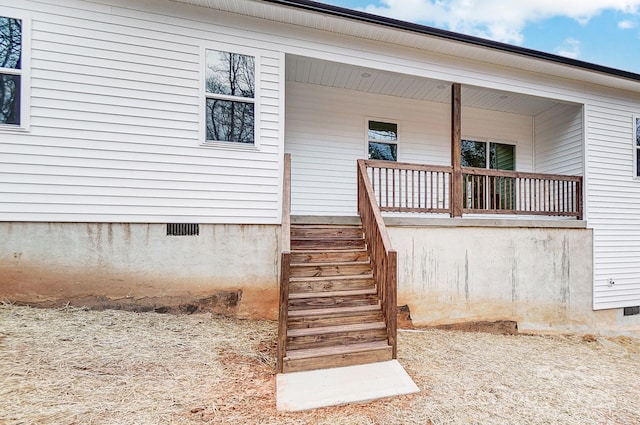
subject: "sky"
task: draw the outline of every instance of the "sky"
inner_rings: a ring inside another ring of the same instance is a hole
[[[511,44],[640,74],[640,0],[318,0],[326,3],[375,14]]]

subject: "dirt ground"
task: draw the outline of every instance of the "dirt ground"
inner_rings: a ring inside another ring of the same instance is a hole
[[[405,330],[399,332],[399,360],[421,390],[419,394],[375,401],[367,404],[334,407],[299,413],[276,412],[274,364],[276,323],[239,320],[202,314],[184,315],[114,311],[91,311],[77,308],[41,309],[0,304],[0,424],[429,424],[640,424],[640,340],[623,337],[500,335],[437,330]]]

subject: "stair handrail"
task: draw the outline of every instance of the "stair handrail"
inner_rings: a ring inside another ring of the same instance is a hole
[[[284,358],[286,354],[289,285],[291,257],[291,236],[290,230],[291,220],[290,216],[291,204],[291,155],[285,152],[283,167],[282,206],[280,258],[279,297],[278,334],[276,368],[276,373],[283,373],[283,368]]]
[[[392,247],[367,171],[365,160],[359,159],[357,163],[358,173],[358,210],[362,223],[368,252],[371,260],[373,275],[376,285],[387,330],[388,343],[392,348],[392,358],[397,359],[397,252]]]

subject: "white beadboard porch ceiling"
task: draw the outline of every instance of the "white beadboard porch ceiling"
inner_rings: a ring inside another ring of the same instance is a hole
[[[287,55],[286,64],[286,77],[287,81],[318,85],[419,100],[447,103],[451,102],[451,84],[446,82],[354,66],[311,58],[291,55]],[[505,112],[534,116],[558,103],[549,99],[502,91],[474,87],[463,85],[461,96],[463,106]]]
[[[370,23],[360,20],[305,10],[298,7],[280,5],[266,2],[262,0],[169,0],[173,2],[195,5],[267,20],[331,32],[338,34],[405,46],[504,66],[514,68],[611,87],[634,92],[640,92],[640,85],[637,80],[622,77],[605,72],[600,72],[553,61],[515,53],[495,48],[486,47],[403,29],[392,28],[384,25]]]

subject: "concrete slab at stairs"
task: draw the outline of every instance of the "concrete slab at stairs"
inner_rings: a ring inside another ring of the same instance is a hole
[[[281,374],[276,376],[277,409],[281,411],[299,411],[345,404],[366,402],[382,398],[420,392],[419,389],[397,360],[364,364],[360,365]]]

